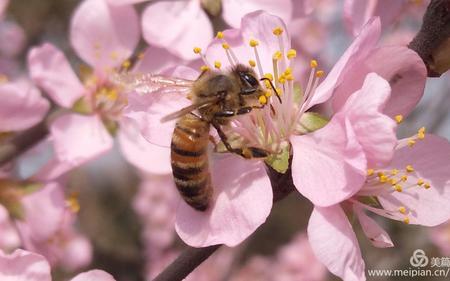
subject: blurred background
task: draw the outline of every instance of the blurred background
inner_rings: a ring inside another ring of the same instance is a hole
[[[148,280],[168,264],[185,246],[177,236],[173,227],[173,216],[178,198],[175,190],[167,191],[157,185],[166,179],[140,172],[126,162],[117,147],[109,153],[71,172],[67,179],[67,190],[77,193],[80,207],[77,226],[92,244],[92,261],[75,271],[80,272],[90,268],[98,268],[109,272],[119,281],[131,281]],[[330,274],[314,259],[305,239],[304,233],[312,207],[310,203],[295,192],[276,204],[267,222],[245,242],[233,249],[221,249],[206,263],[198,268],[190,280],[339,280]],[[0,71],[9,76],[27,75],[26,57],[28,48],[49,41],[62,49],[74,66],[82,65],[68,42],[68,33],[71,16],[80,1],[70,0],[11,0],[0,26],[0,47],[2,51],[0,61]],[[423,249],[429,257],[450,256],[450,225],[444,225],[433,229],[415,226],[376,217],[379,222],[391,236],[395,248],[379,249],[372,246],[357,226],[356,231],[368,269],[406,269],[410,267],[409,260],[415,249]],[[425,126],[427,131],[450,139],[450,80],[445,76],[428,80],[424,97],[415,111],[401,126],[400,135],[405,137],[416,133],[418,128]],[[324,42],[318,50],[309,54],[330,67],[351,42],[352,36],[345,29],[342,17],[342,1],[319,1],[320,5],[310,16],[322,23],[327,34],[305,34],[308,40]],[[418,8],[413,14],[404,15],[384,33],[383,42],[401,41],[405,33],[409,36],[419,29],[423,8]],[[53,268],[54,280],[66,280],[75,273],[61,266]],[[215,31],[223,30],[228,26],[219,15],[209,15]],[[413,280],[445,280],[440,278],[419,277]],[[135,6],[141,12],[148,3],[142,3]],[[382,277],[372,280],[401,280]],[[142,40],[140,44],[141,51],[145,48],[146,43]]]

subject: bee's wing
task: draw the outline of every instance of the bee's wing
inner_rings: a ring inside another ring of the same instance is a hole
[[[171,120],[176,119],[189,113],[195,110],[212,104],[216,102],[217,102],[218,98],[212,98],[214,99],[209,99],[201,102],[192,104],[177,111],[167,115],[161,119],[161,122],[166,122]]]
[[[194,81],[185,79],[178,78],[159,75],[138,73],[120,73],[112,76],[111,81],[125,88],[126,91],[134,91],[141,95],[146,94],[157,91],[161,91],[169,93],[172,92],[186,94],[189,92],[192,85]]]

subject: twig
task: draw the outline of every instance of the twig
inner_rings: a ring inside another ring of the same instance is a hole
[[[203,248],[198,248],[188,247],[182,252],[180,256],[161,272],[153,281],[179,281],[185,278],[197,267],[218,249],[223,245],[215,245]],[[292,156],[289,162],[289,169],[283,174],[279,173],[268,165],[267,168],[267,173],[270,179],[273,191],[273,199],[274,203],[284,198],[296,189],[293,183],[291,171],[291,166]]]
[[[440,63],[436,58],[437,53],[444,45],[450,36],[450,0],[432,0],[429,5],[424,15],[421,29],[409,45],[409,48],[417,52],[427,66],[429,77],[439,77],[444,72],[437,67]]]
[[[45,138],[48,134],[48,129],[45,120],[38,124],[33,127],[14,137],[10,142],[0,145],[0,167],[6,164],[29,149],[36,144]]]

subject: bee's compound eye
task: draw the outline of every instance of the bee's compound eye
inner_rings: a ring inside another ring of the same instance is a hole
[[[258,80],[252,75],[248,73],[242,73],[241,76],[242,79],[247,82],[250,86],[254,87],[258,85]]]

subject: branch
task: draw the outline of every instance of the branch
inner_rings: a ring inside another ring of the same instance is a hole
[[[0,167],[6,164],[29,149],[36,144],[45,138],[49,134],[48,130],[47,125],[45,120],[31,128],[14,137],[10,142],[0,145]]]
[[[432,0],[429,5],[424,15],[421,29],[411,42],[408,47],[417,52],[424,62],[427,67],[429,77],[438,77],[450,68],[450,0]]]
[[[153,281],[179,281],[185,278],[218,249],[223,245],[215,245],[203,248],[194,248],[189,246],[182,252],[180,256],[161,272]],[[270,166],[266,166],[266,170],[271,182],[273,193],[273,201],[274,203],[284,198],[295,190],[292,177],[291,171],[292,155],[289,161],[289,167],[285,174],[279,173]]]

